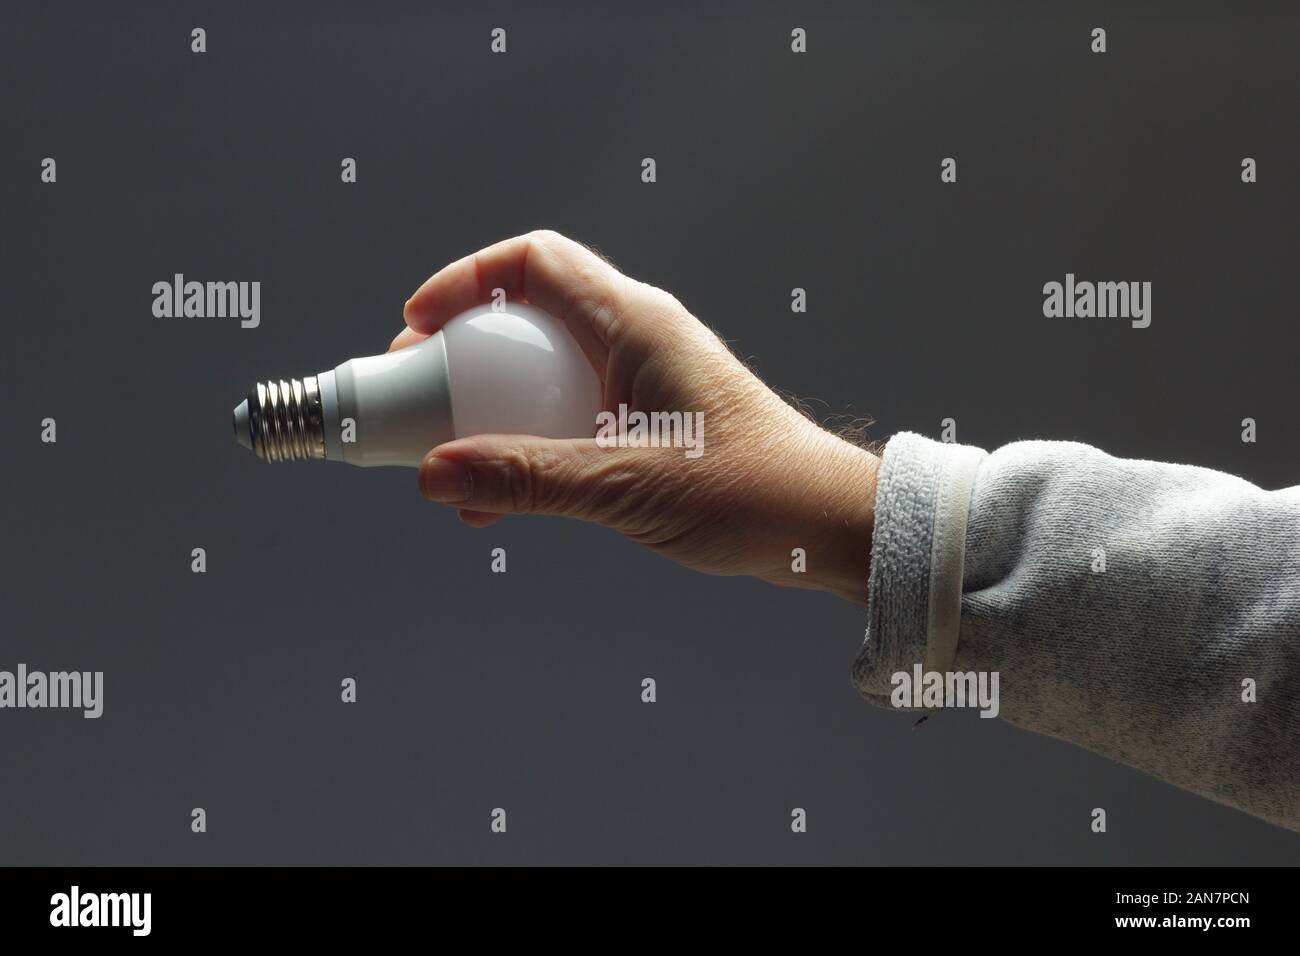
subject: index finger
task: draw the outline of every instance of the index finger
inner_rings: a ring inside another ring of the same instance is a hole
[[[413,331],[430,335],[458,313],[491,301],[495,289],[502,289],[507,299],[524,299],[563,321],[590,359],[608,350],[626,279],[614,267],[577,242],[550,231],[543,230],[504,240],[448,265],[424,282],[404,305],[404,320]]]

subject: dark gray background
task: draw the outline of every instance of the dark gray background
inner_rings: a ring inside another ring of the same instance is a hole
[[[921,726],[861,703],[848,682],[865,615],[830,597],[692,574],[595,527],[515,517],[479,532],[417,495],[414,472],[305,463],[268,467],[233,444],[229,410],[257,378],[310,373],[386,347],[410,292],[441,264],[497,239],[546,225],[598,246],[629,273],[672,290],[778,387],[878,421],[873,439],[957,418],[959,440],[990,448],[1026,436],[1083,439],[1118,454],[1212,465],[1274,489],[1298,482],[1296,405],[1297,16],[1180,3],[1128,13],[1121,4],[956,3],[836,5],[798,3],[625,14],[601,4],[554,12],[536,3],[436,4],[6,4],[0,50],[3,115],[4,516],[0,668],[104,670],[106,712],[97,722],[68,711],[0,711],[0,863],[1279,863],[1300,860],[1300,838],[1068,746],[965,713],[941,715]],[[1041,285],[1070,271],[1084,278],[1153,281],[1153,324],[1043,318]],[[180,271],[193,278],[263,282],[263,323],[153,318],[151,285]],[[359,159],[359,184],[339,183],[341,157]],[[508,548],[509,574],[489,573],[489,550]],[[493,26],[509,29],[509,53],[489,54]],[[1109,834],[1089,832],[1092,807],[1109,809]],[[959,159],[958,184],[939,183],[942,157]],[[808,289],[809,313],[790,314],[791,287]],[[1107,27],[1109,53],[1089,53],[1089,31]],[[342,677],[359,680],[359,703],[339,703]],[[808,29],[810,53],[789,52],[792,27]],[[659,703],[639,702],[641,677],[658,679]],[[1240,183],[1241,157],[1258,159],[1260,182]],[[1259,444],[1240,442],[1242,417],[1259,419]],[[808,834],[789,832],[791,807],[808,809]],[[509,834],[492,836],[488,813],[508,809]],[[640,183],[641,157],[658,159],[658,184]],[[190,53],[191,27],[207,28],[209,53]],[[58,159],[58,184],[38,181],[43,156]],[[58,419],[58,444],[39,443],[43,417]],[[208,549],[208,574],[189,571],[194,546]],[[209,833],[190,833],[194,806],[208,810]]]

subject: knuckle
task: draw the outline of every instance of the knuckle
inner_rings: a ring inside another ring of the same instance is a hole
[[[588,496],[589,509],[602,523],[626,534],[635,534],[659,523],[660,516],[671,511],[669,503],[681,493],[679,483],[663,470],[652,450],[641,449],[604,452],[607,458],[592,470]]]
[[[659,309],[668,314],[676,316],[680,316],[687,311],[684,305],[674,294],[662,289],[657,289],[656,302]]]
[[[587,294],[577,306],[584,312],[588,323],[598,328],[612,329],[617,326],[619,318],[619,304],[615,292],[606,286],[591,282],[588,287]]]
[[[623,463],[611,462],[599,468],[591,485],[590,505],[593,512],[612,525],[621,525],[624,517],[638,510],[641,504],[642,477],[638,470]]]
[[[531,230],[527,235],[528,239],[537,245],[554,247],[564,242],[566,238],[554,230],[546,228]]]
[[[498,452],[492,464],[491,489],[490,496],[497,506],[517,514],[543,513],[564,507],[562,502],[556,500],[566,484],[562,470],[562,460],[558,453],[542,445],[519,444],[506,447]]]
[[[642,296],[647,308],[664,315],[679,314],[686,311],[684,306],[676,296],[664,289],[644,282],[638,282]]]
[[[504,503],[512,511],[523,514],[536,510],[538,503],[538,470],[533,459],[524,448],[512,447],[502,452],[501,459],[499,490]]]

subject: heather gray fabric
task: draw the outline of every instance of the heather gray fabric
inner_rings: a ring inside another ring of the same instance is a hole
[[[1014,442],[989,454],[903,432],[886,446],[878,481],[866,640],[853,667],[854,683],[866,699],[890,709],[891,675],[920,663],[933,670],[999,671],[1000,715],[1018,726],[1067,740],[1181,787],[1300,831],[1300,492],[1300,486],[1268,493],[1241,479],[1204,468],[1115,458],[1083,444],[1039,441]],[[933,610],[960,602],[960,624],[954,656]],[[1243,680],[1255,680],[1257,702],[1243,702]],[[956,517],[968,501],[964,534],[956,533]]]

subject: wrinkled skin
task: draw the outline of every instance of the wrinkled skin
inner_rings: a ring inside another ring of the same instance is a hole
[[[699,458],[687,459],[680,448],[601,448],[594,438],[556,441],[525,436],[482,435],[455,440],[430,451],[420,468],[420,488],[427,498],[457,507],[464,521],[481,528],[509,513],[558,515],[602,524],[685,566],[711,574],[754,576],[776,584],[821,589],[858,602],[865,601],[872,534],[877,458],[819,427],[772,392],[671,294],[626,276],[585,247],[554,232],[540,231],[501,242],[447,266],[425,282],[404,305],[405,328],[393,341],[390,350],[418,343],[462,311],[491,300],[494,289],[503,288],[508,299],[530,302],[562,320],[602,379],[606,410],[704,412],[705,451]],[[794,548],[806,551],[806,573],[792,571]]]

